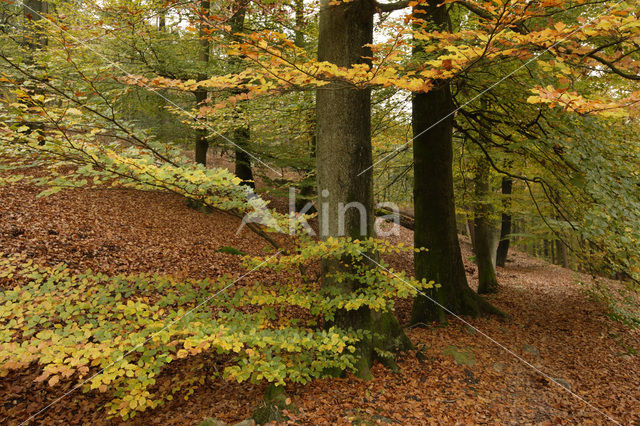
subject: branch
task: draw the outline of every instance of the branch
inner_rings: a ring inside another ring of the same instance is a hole
[[[454,2],[463,6],[473,13],[484,19],[492,19],[493,15],[487,11],[483,9],[478,7],[474,4],[468,1],[461,0],[459,1]]]
[[[463,0],[459,0],[454,2],[454,4],[458,4],[464,7],[471,12],[475,14],[481,18],[486,20],[490,20],[495,19],[494,15],[486,10],[479,7],[472,2]],[[524,26],[523,22],[517,22],[509,25],[513,26],[515,31],[521,34],[526,34],[529,32]]]
[[[612,72],[626,79],[640,81],[640,75],[629,73],[622,70],[616,67],[614,63],[603,58],[595,54],[590,53],[587,56],[599,62],[604,65]]]
[[[391,12],[397,10],[403,9],[409,6],[409,0],[403,0],[393,3],[380,3],[376,1],[374,3],[375,7],[378,12]]]

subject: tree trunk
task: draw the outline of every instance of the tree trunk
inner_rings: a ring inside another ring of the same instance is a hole
[[[199,61],[202,68],[198,74],[198,81],[207,79],[206,70],[209,62],[210,54],[210,42],[206,31],[205,19],[208,17],[210,9],[210,2],[207,0],[200,0],[200,12],[202,15],[199,27]],[[195,133],[195,161],[206,166],[208,146],[207,132],[207,128],[198,128]],[[207,99],[208,95],[205,89],[193,91],[196,98],[197,109]]]
[[[49,6],[48,2],[40,0],[25,0],[23,3],[23,12],[25,21],[24,36],[22,42],[27,51],[26,53],[25,62],[31,65],[35,64],[35,59],[36,52],[47,46],[48,42],[46,35],[41,27],[41,23],[45,16],[49,11]],[[44,106],[42,101],[38,100],[38,95],[44,94],[43,86],[36,84],[33,90],[33,96],[30,96],[25,103],[36,110],[41,110]],[[44,145],[44,123],[37,121],[27,122],[27,125],[32,132],[37,132],[40,140],[39,144]],[[43,71],[42,62],[36,66]]]
[[[474,240],[475,256],[478,269],[478,294],[496,293],[499,287],[493,263],[492,255],[495,251],[492,244],[491,209],[488,198],[490,189],[489,163],[484,157],[478,160],[475,179],[475,193],[476,199],[474,205],[474,222],[475,236]]]
[[[250,140],[250,131],[248,123],[244,125],[236,128],[232,133],[232,139],[235,145],[234,149],[235,157],[235,174],[242,180],[245,185],[255,188],[255,184],[251,164],[251,157],[248,152]],[[243,41],[236,34],[244,32],[246,13],[249,4],[249,0],[237,0],[235,4],[235,9],[233,14],[229,21],[231,29],[231,37],[235,42],[239,43]],[[243,62],[241,57],[234,57],[231,61],[239,71]],[[237,105],[236,121],[241,122],[243,117],[242,105]],[[245,91],[237,91],[233,94],[239,94]]]
[[[502,177],[501,191],[503,196],[503,211],[501,217],[500,239],[496,254],[496,265],[501,267],[505,266],[507,258],[510,242],[509,234],[511,234],[512,218],[510,211],[510,200],[509,198],[512,192],[513,179],[509,177]]]
[[[33,52],[46,46],[47,44],[47,39],[39,26],[41,21],[48,12],[49,6],[47,1],[39,0],[23,0],[23,12],[25,20],[25,34],[23,39],[23,43],[27,49]],[[33,58],[27,58],[32,64],[33,62]]]
[[[246,149],[250,140],[250,131],[248,126],[234,129],[233,136],[233,142],[241,148],[235,148],[235,175],[241,179],[243,184],[255,188],[255,184],[251,166],[251,159]]]
[[[412,323],[424,323],[435,320],[446,322],[445,309],[458,314],[478,315],[486,312],[495,313],[500,312],[472,291],[467,282],[458,239],[454,204],[452,135],[453,131],[452,115],[437,124],[434,124],[452,112],[453,108],[452,96],[448,82],[440,81],[429,93],[415,93],[412,101],[413,153],[414,165],[415,247],[425,247],[430,251],[414,253],[415,278],[433,280],[442,286],[425,291],[426,296],[418,295],[414,302],[411,319]],[[418,15],[432,22],[436,29],[446,30],[448,21],[447,7],[439,7],[440,0],[430,0],[414,8],[414,12],[423,13]],[[421,52],[418,45],[416,51]]]
[[[309,170],[304,170],[305,175],[300,185],[300,193],[296,200],[296,211],[300,211],[316,196],[315,189],[315,171],[312,166]],[[295,29],[294,44],[300,48],[305,48],[304,27],[305,23],[304,16],[304,0],[295,0],[294,4],[295,20]],[[311,159],[315,159],[316,153],[316,130],[315,117],[312,112],[306,119],[309,125],[310,136],[309,153]],[[307,214],[315,213],[316,209],[313,206],[307,210]]]
[[[294,44],[298,47],[302,48],[305,44],[304,35],[304,0],[294,0],[295,26],[294,32],[295,32]]]
[[[556,251],[558,260],[557,264],[558,264],[564,268],[568,268],[569,263],[568,260],[568,251],[566,245],[560,240],[556,240]]]
[[[158,16],[158,30],[163,33],[166,29],[166,10],[163,5],[160,7],[163,8],[159,11]]]
[[[548,239],[544,239],[542,243],[542,252],[543,258],[551,263],[553,262],[551,261],[550,260],[550,242]]]
[[[319,222],[320,238],[324,240],[330,237],[368,238],[374,234],[373,184],[372,180],[371,113],[370,89],[359,90],[336,82],[317,88],[316,101],[317,145],[317,178],[319,197]],[[319,61],[328,61],[339,66],[350,66],[357,63],[367,62],[371,52],[365,45],[372,43],[374,4],[367,0],[357,0],[330,5],[330,0],[321,0],[318,54]],[[356,311],[339,311],[333,324],[343,328],[364,329],[373,333],[360,341],[357,350],[359,360],[357,376],[365,378],[371,377],[369,369],[377,355],[376,348],[388,350],[405,349],[412,345],[391,313],[383,314],[363,308]],[[330,278],[330,273],[341,269],[340,263],[336,260],[323,262],[323,288],[348,294],[358,289],[358,282],[337,282]],[[349,203],[356,203],[361,208],[352,207],[345,210]]]

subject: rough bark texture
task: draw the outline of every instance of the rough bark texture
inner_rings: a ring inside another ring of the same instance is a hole
[[[338,82],[317,88],[316,102],[317,146],[316,150],[320,238],[347,236],[362,239],[374,234],[371,129],[371,112],[370,89],[358,90]],[[330,5],[330,0],[321,0],[318,57],[319,61],[328,61],[340,66],[347,66],[368,61],[362,57],[370,56],[371,52],[365,45],[372,43],[374,4],[367,0],[357,0]],[[410,347],[410,342],[392,314],[379,314],[368,309],[361,309],[357,311],[341,311],[336,316],[335,324],[343,328],[365,329],[372,332],[371,337],[363,339],[357,349],[359,357],[358,376],[365,378],[370,377],[369,367],[376,356],[376,349],[404,349]],[[335,282],[326,275],[342,267],[337,261],[328,261],[323,264],[323,285],[347,293],[356,290],[358,282]],[[354,207],[348,208],[349,203],[357,203],[364,209],[365,217],[361,219],[361,211]]]
[[[429,297],[418,295],[413,306],[411,321],[415,323],[424,323],[435,320],[446,322],[446,312],[443,307],[458,314],[478,315],[486,312],[493,313],[499,312],[470,289],[467,282],[457,235],[453,185],[452,116],[434,125],[453,110],[452,96],[448,82],[441,82],[429,93],[418,93],[413,96],[412,109],[413,134],[415,228],[414,241],[415,247],[426,247],[429,251],[415,253],[415,278],[433,280],[442,286],[438,289],[432,289],[425,293]],[[431,22],[435,29],[446,29],[448,21],[447,7],[439,7],[440,1],[436,0],[417,6],[423,17]],[[441,307],[431,300],[437,301]]]
[[[483,294],[497,292],[499,287],[493,263],[492,255],[495,251],[492,243],[491,208],[488,198],[490,189],[489,176],[489,162],[484,158],[480,158],[478,162],[476,170],[475,183],[475,191],[476,201],[474,205],[474,224],[475,234],[474,243],[476,263],[478,268],[478,293]]]
[[[501,191],[503,196],[503,211],[501,218],[500,240],[498,246],[496,256],[496,266],[504,267],[506,263],[510,242],[510,237],[512,225],[512,217],[510,213],[510,202],[509,197],[512,192],[513,180],[509,177],[502,177]]]
[[[318,88],[316,113],[317,127],[317,176],[319,196],[320,233],[323,238],[339,235],[339,203],[359,202],[368,212],[373,212],[372,157],[370,112],[371,106],[369,89],[358,90],[337,82]],[[330,5],[328,0],[323,0],[321,6],[318,57],[320,61],[328,61],[340,66],[348,66],[366,61],[362,56],[371,56],[371,51],[363,45],[372,43],[373,11],[372,5],[366,0]],[[346,210],[344,228],[346,235],[356,238],[373,234],[373,215],[367,216],[364,235],[360,230],[360,215],[356,207]]]

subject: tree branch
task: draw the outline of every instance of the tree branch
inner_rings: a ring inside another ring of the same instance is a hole
[[[640,81],[640,75],[629,73],[622,70],[616,67],[614,63],[603,58],[595,54],[590,53],[587,56],[599,62],[604,65],[612,72],[626,79]]]
[[[403,0],[393,3],[380,3],[376,1],[375,3],[375,7],[378,12],[391,12],[397,10],[403,9],[409,6],[409,0]]]

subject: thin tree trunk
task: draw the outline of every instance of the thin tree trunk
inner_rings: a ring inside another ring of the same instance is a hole
[[[550,261],[551,257],[550,256],[550,247],[551,245],[549,240],[544,238],[542,248],[543,252],[543,256],[545,260]]]
[[[427,93],[415,93],[412,102],[412,118],[413,136],[415,229],[414,236],[415,247],[424,247],[429,250],[414,253],[415,278],[433,280],[442,286],[427,291],[415,298],[411,318],[411,323],[424,323],[435,320],[446,322],[446,310],[459,314],[479,315],[486,312],[497,313],[500,312],[472,291],[467,282],[458,239],[454,204],[452,139],[453,133],[453,118],[450,114],[453,110],[453,101],[448,81],[437,81],[437,86]],[[414,8],[414,13],[432,23],[436,30],[446,30],[449,18],[447,8],[440,6],[440,0],[430,0]],[[421,53],[421,47],[417,45],[414,52]],[[436,124],[440,120],[449,115],[449,117]]]
[[[158,14],[158,30],[163,33],[166,29],[166,12],[163,6],[161,6],[162,8],[160,12]]]
[[[466,217],[465,218],[465,226],[468,232],[470,240],[471,240],[472,250],[476,251],[475,250],[475,226],[472,218]]]
[[[241,179],[245,185],[255,188],[255,184],[251,166],[251,158],[248,153],[240,148],[246,148],[250,140],[250,131],[248,126],[235,129],[233,133],[233,142],[240,147],[235,149],[235,175]]]
[[[29,51],[33,52],[46,46],[47,44],[47,39],[39,26],[41,21],[48,12],[48,2],[41,0],[23,0],[23,12],[25,20],[25,24],[23,43]],[[32,64],[33,62],[33,58],[28,58]]]
[[[49,12],[49,6],[48,2],[40,0],[25,0],[23,3],[23,12],[25,21],[24,34],[22,42],[27,51],[25,60],[27,64],[35,65],[35,60],[36,52],[47,46],[48,42],[46,35],[41,27],[44,17]],[[39,110],[43,108],[43,103],[35,98],[45,93],[41,85],[36,84],[33,90],[33,94],[26,103],[34,109]],[[44,123],[38,121],[26,123],[30,130],[39,133],[40,144],[44,144]],[[42,70],[41,63],[36,66]]]
[[[556,244],[557,264],[558,264],[564,268],[568,268],[569,263],[568,258],[568,252],[567,248],[564,243],[560,240],[556,240]]]
[[[510,238],[512,223],[512,217],[510,212],[511,204],[509,198],[512,192],[513,183],[513,179],[506,176],[502,178],[501,190],[503,197],[503,211],[501,217],[500,239],[497,250],[496,259],[496,266],[505,267],[510,244]]]
[[[492,254],[494,251],[491,240],[492,228],[490,224],[491,218],[491,209],[488,198],[490,189],[489,176],[489,163],[484,157],[478,160],[475,181],[475,189],[476,201],[474,205],[474,219],[475,237],[474,242],[476,263],[478,267],[478,294],[484,294],[497,292],[499,287],[492,259]]]
[[[198,81],[207,79],[206,70],[209,62],[210,54],[210,42],[206,30],[206,25],[205,21],[209,15],[210,7],[210,2],[207,0],[200,0],[200,13],[202,14],[199,29],[199,59],[202,69],[198,74]],[[207,132],[207,128],[198,128],[195,132],[195,161],[206,166],[208,145]],[[206,90],[200,89],[194,91],[197,107],[207,100],[208,95]]]
[[[370,89],[360,90],[334,82],[318,88],[316,102],[317,142],[317,177],[319,196],[319,226],[321,239],[346,236],[361,239],[374,235],[373,184],[372,180],[371,113]],[[328,61],[339,66],[348,66],[369,61],[363,57],[371,56],[370,49],[365,45],[372,43],[374,4],[367,0],[357,0],[330,5],[330,0],[321,0],[318,55],[319,61]],[[371,377],[369,369],[374,359],[378,357],[376,347],[387,350],[406,349],[412,345],[392,314],[380,314],[367,308],[362,308],[356,311],[339,311],[332,325],[348,328],[369,330],[372,334],[360,341],[357,348],[358,364],[358,376],[366,378]],[[359,282],[338,282],[332,279],[330,274],[343,268],[338,261],[326,261],[323,265],[323,288],[347,294],[358,289]],[[345,203],[357,203],[364,208],[364,218],[356,207],[344,211]],[[340,210],[345,214],[341,219]]]
[[[250,133],[249,124],[238,127],[233,131],[233,141],[236,146],[234,147],[235,159],[235,174],[242,180],[245,185],[255,188],[255,183],[251,165],[251,157],[248,152],[250,140]],[[236,34],[244,32],[247,8],[249,5],[249,0],[237,0],[235,4],[236,9],[229,22],[231,29],[231,36],[234,41],[239,42],[243,42]],[[243,105],[237,105],[237,110],[236,119],[242,122],[243,114]],[[231,61],[240,69],[242,62],[242,58],[236,57]],[[237,91],[235,94],[243,93],[243,91]]]
[[[296,210],[301,211],[310,200],[314,198],[316,194],[315,187],[315,172],[312,167],[310,170],[305,170],[305,176],[300,186],[300,195],[296,200]],[[295,18],[295,33],[294,44],[300,48],[305,48],[304,27],[305,22],[304,17],[304,0],[295,0],[294,4]],[[316,128],[315,117],[311,114],[307,118],[311,135],[311,139],[309,145],[309,154],[311,159],[315,159],[316,153]],[[316,208],[312,207],[306,211],[309,214],[316,212]]]
[[[295,34],[294,43],[296,46],[301,48],[304,47],[305,42],[304,37],[304,0],[294,0],[295,24]]]

